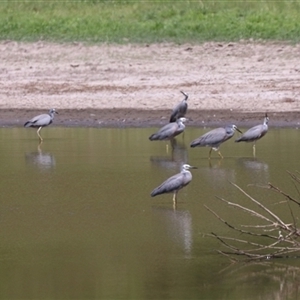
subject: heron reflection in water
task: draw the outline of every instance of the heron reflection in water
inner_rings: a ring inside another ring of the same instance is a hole
[[[251,158],[252,157],[248,157],[246,158],[239,158],[238,161],[239,166],[245,169],[246,171],[244,172],[245,176],[249,178],[250,180],[249,184],[250,183],[261,185],[267,185],[270,180],[269,167],[269,165],[265,162],[255,157]]]
[[[186,258],[190,258],[191,251],[193,246],[192,221],[192,217],[191,213],[187,210],[175,210],[167,208],[153,207],[152,209],[154,213],[159,219],[161,226],[163,226],[162,230],[165,230],[169,238],[176,244],[180,246],[183,250],[186,256]]]
[[[208,162],[208,166],[204,166],[199,169],[199,176],[201,177],[204,184],[211,189],[211,188],[215,190],[216,189],[224,188],[228,187],[228,182],[235,182],[236,180],[236,170],[232,167],[232,163],[230,161],[226,160],[218,159],[220,160],[209,160]]]
[[[54,155],[48,152],[43,152],[41,148],[41,145],[39,144],[36,151],[29,153],[26,154],[26,162],[37,167],[41,170],[48,170],[56,167],[56,161]]]
[[[150,159],[151,163],[152,163],[166,169],[177,169],[181,167],[187,160],[188,162],[188,152],[184,143],[181,143],[174,139],[173,144],[173,146],[171,150],[171,154],[162,156],[151,156]]]

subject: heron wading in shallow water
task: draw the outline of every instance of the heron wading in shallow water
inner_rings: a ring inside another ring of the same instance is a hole
[[[188,105],[187,101],[188,99],[188,94],[182,91],[180,91],[185,97],[173,110],[170,118],[170,122],[175,122],[180,118],[184,117],[187,111]]]
[[[237,127],[236,125],[229,125],[227,126],[214,129],[206,133],[200,137],[194,140],[190,145],[192,148],[195,147],[211,147],[210,151],[209,152],[209,159],[211,158],[211,154],[212,150],[217,151],[218,151],[218,155],[222,158],[224,158],[219,150],[220,145],[229,139],[233,136],[236,130],[242,133]]]
[[[58,113],[53,107],[49,112],[48,114],[43,114],[36,116],[24,124],[24,127],[29,127],[38,128],[37,133],[38,136],[41,143],[43,140],[43,139],[40,134],[41,129],[46,126],[50,125],[53,121],[54,117],[54,114],[58,114]]]
[[[164,126],[155,133],[150,136],[149,139],[149,140],[153,141],[158,140],[171,140],[176,136],[183,132],[185,128],[184,122],[188,121],[187,120],[186,118],[180,118],[175,122],[169,123]]]
[[[154,197],[161,194],[169,193],[173,193],[173,207],[176,208],[177,204],[177,197],[178,191],[190,183],[192,179],[192,175],[189,169],[197,169],[197,167],[192,166],[188,164],[183,164],[181,168],[181,172],[169,178],[151,192],[151,197]]]
[[[256,141],[262,138],[267,133],[268,129],[268,124],[269,118],[266,112],[263,124],[260,124],[253,127],[247,130],[242,136],[235,140],[235,142],[243,142],[241,141],[248,142],[253,142],[253,155],[255,158],[256,152]]]

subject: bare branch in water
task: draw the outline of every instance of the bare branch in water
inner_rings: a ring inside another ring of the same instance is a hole
[[[276,187],[270,183],[269,184],[270,189],[272,189],[279,193],[283,195],[289,200],[299,205],[300,205],[300,202],[290,196],[281,190],[277,187]]]
[[[237,185],[231,182],[231,184],[262,210],[263,214],[254,209],[251,209],[246,206],[231,202],[220,197],[217,198],[228,205],[246,213],[267,223],[268,224],[240,225],[236,226],[228,222],[207,206],[204,205],[206,209],[216,217],[220,221],[228,227],[238,233],[244,235],[244,239],[219,235],[213,232],[207,236],[215,238],[220,241],[223,246],[229,251],[218,250],[219,253],[227,257],[234,262],[238,261],[237,256],[243,257],[249,260],[257,260],[284,257],[298,256],[296,254],[300,253],[300,243],[299,239],[300,233],[300,228],[297,228],[297,219],[294,211],[289,203],[294,203],[300,206],[300,201],[292,197],[270,183],[268,185],[269,189],[278,193],[283,196],[288,200],[286,203],[291,214],[292,222],[288,223],[284,222],[279,216],[260,202],[252,197]],[[300,177],[288,172],[294,182],[300,185]],[[278,230],[278,235],[267,234],[266,232],[273,232]],[[259,239],[259,241],[253,241],[253,238]],[[252,236],[251,241],[246,238]],[[269,244],[270,239],[274,241]],[[251,230],[241,229],[247,228]]]

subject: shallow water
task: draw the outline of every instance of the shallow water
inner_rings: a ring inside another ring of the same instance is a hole
[[[282,209],[281,198],[275,193],[256,186],[264,186],[269,182],[298,195],[285,170],[299,171],[298,163],[300,140],[300,131],[293,129],[271,129],[265,137],[257,143],[256,158],[252,158],[252,144],[235,144],[233,138],[220,147],[225,158],[221,161],[214,151],[212,160],[207,160],[209,148],[189,148],[189,143],[207,130],[193,128],[186,130],[184,136],[178,136],[176,148],[169,147],[167,152],[165,142],[149,142],[148,137],[156,128],[140,129],[51,128],[43,129],[44,142],[40,147],[34,130],[21,128],[0,129],[1,190],[0,229],[0,299],[204,299],[252,299],[297,298],[299,287],[300,267],[298,261],[279,260],[254,264],[240,264],[231,265],[229,260],[215,251],[223,248],[217,240],[203,236],[212,232],[229,236],[233,233],[204,208],[204,204],[228,221],[236,224],[251,222],[252,218],[222,203],[216,196],[241,203],[248,203],[242,195],[230,182],[235,183],[286,218],[290,218],[290,212]],[[190,185],[179,192],[177,211],[172,208],[172,194],[150,198],[150,192],[164,180],[178,171],[184,162],[197,166],[198,170],[192,170],[193,180]]]

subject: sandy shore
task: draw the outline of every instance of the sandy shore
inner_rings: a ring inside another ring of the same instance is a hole
[[[256,124],[262,121],[266,111],[270,118],[270,125],[298,127],[300,123],[300,45],[291,45],[280,43],[207,43],[200,45],[174,45],[170,44],[148,45],[105,45],[87,46],[82,44],[20,43],[9,41],[0,42],[1,77],[0,86],[0,126],[22,126],[25,121],[36,114],[45,112],[54,106],[60,113],[55,119],[55,125],[62,126],[144,126],[160,125],[167,122],[172,109],[182,98],[181,89],[189,94],[189,107],[188,116],[190,126],[205,126],[230,123],[238,125]]]

